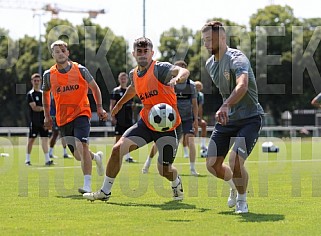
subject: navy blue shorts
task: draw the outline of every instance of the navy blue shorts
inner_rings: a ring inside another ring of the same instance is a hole
[[[124,133],[123,137],[129,138],[132,141],[139,147],[141,147],[153,141],[155,142],[159,152],[158,162],[163,165],[168,165],[173,163],[175,158],[178,146],[178,138],[176,130],[181,127],[180,126],[175,130],[166,132],[157,132],[152,130],[148,128],[141,118],[138,122],[131,127]]]
[[[210,138],[210,142],[208,148],[208,157],[214,157],[221,156],[225,157],[232,146],[234,151],[240,156],[245,159],[249,156],[258,139],[262,124],[262,116],[255,116],[241,120],[229,122],[227,125],[223,126],[221,124],[217,123],[213,132]]]
[[[76,146],[76,140],[81,141],[79,142],[87,143],[89,142],[90,126],[90,122],[88,117],[86,116],[81,116],[76,118],[72,121],[64,125],[59,127],[61,133],[61,137],[66,137],[65,139],[71,152],[74,153],[74,150]]]
[[[186,134],[190,134],[194,135],[194,133],[193,120],[189,120],[185,121],[182,121],[181,126],[181,128],[175,130],[177,130],[179,141],[183,134],[185,135]]]

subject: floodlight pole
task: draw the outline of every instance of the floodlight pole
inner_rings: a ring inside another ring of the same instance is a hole
[[[42,74],[42,53],[41,36],[41,22],[42,24],[41,18],[43,14],[41,13],[34,13],[34,17],[37,16],[38,16],[39,20],[39,31],[38,48],[38,72],[41,76]]]
[[[39,15],[39,44],[38,59],[38,72],[42,77],[42,52],[41,37],[41,15]]]
[[[143,35],[145,38],[145,31],[146,33],[145,29],[145,25],[146,27],[145,23],[146,15],[145,0],[143,0]]]

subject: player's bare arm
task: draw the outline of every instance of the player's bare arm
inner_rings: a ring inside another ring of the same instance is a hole
[[[248,75],[243,73],[236,80],[236,86],[229,97],[227,98],[219,109],[216,113],[215,117],[217,121],[223,125],[225,125],[228,121],[228,115],[230,107],[231,107],[239,102],[246,93],[248,89]]]
[[[187,79],[189,77],[190,73],[187,69],[177,66],[174,66],[171,70],[172,79],[167,83],[167,84],[171,86],[175,86],[175,84],[180,83],[184,83]]]
[[[110,101],[110,111],[112,111],[116,104],[116,100],[112,99]],[[116,123],[116,117],[114,116],[110,116],[112,124],[115,125]]]
[[[135,97],[136,93],[135,88],[133,84],[134,83],[130,84],[126,90],[126,91],[120,100],[116,103],[111,112],[111,116],[115,116],[121,109],[123,105],[131,99]]]
[[[44,122],[44,127],[48,129],[52,129],[51,128],[53,124],[53,123],[52,119],[50,115],[50,90],[46,91],[43,91],[42,99],[43,103],[44,117],[45,117]]]
[[[321,105],[319,101],[319,95],[318,95],[311,101],[311,105],[312,105],[317,108],[321,108]]]
[[[39,112],[43,111],[43,107],[41,106],[37,106],[35,102],[30,102],[29,104],[33,111],[38,112]]]
[[[107,112],[103,109],[102,102],[101,92],[100,89],[97,84],[93,79],[89,84],[89,87],[92,91],[96,104],[97,109],[97,113],[100,119],[104,121],[108,120],[107,119]]]
[[[192,107],[194,119],[193,125],[194,129],[194,134],[197,135],[198,131],[198,109],[197,98],[193,98],[192,101]]]

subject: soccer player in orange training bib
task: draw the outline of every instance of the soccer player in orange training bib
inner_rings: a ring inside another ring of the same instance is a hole
[[[169,63],[159,62],[152,59],[154,53],[153,49],[153,45],[150,39],[143,37],[135,40],[133,47],[133,55],[138,65],[129,74],[129,78],[131,79],[131,83],[123,96],[116,104],[111,113],[112,117],[121,109],[123,105],[137,94],[143,104],[143,108],[140,113],[141,119],[124,133],[123,135],[113,147],[112,152],[107,164],[106,171],[106,175],[102,186],[100,190],[96,192],[83,194],[84,198],[92,201],[97,200],[107,201],[111,195],[111,189],[115,179],[120,170],[122,162],[122,157],[127,153],[143,146],[153,141],[155,142],[160,153],[157,166],[160,175],[171,181],[174,200],[183,200],[183,190],[182,183],[177,170],[173,165],[178,145],[178,139],[176,129],[181,122],[177,107],[177,101],[174,89],[174,84],[185,82],[189,75],[189,70],[176,66]],[[157,132],[148,121],[148,115],[151,108],[157,103],[167,103],[175,109],[177,116],[176,122],[173,128],[165,132]]]
[[[48,128],[52,127],[53,121],[50,115],[50,92],[54,98],[56,106],[56,121],[61,132],[61,136],[65,139],[71,152],[78,161],[81,161],[81,165],[84,177],[84,183],[83,187],[77,190],[82,194],[91,191],[91,183],[92,161],[96,162],[97,171],[98,175],[104,175],[104,169],[102,161],[103,153],[101,152],[94,153],[89,150],[89,143],[90,125],[91,111],[87,95],[89,87],[93,94],[97,108],[97,113],[100,119],[107,120],[107,114],[102,105],[102,99],[100,89],[87,68],[75,62],[69,61],[69,51],[67,45],[64,41],[58,40],[51,44],[52,55],[56,63],[48,70],[44,72],[43,91],[43,98],[45,117],[44,125]]]

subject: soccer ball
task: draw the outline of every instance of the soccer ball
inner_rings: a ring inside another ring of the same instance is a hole
[[[203,158],[206,158],[208,154],[208,152],[207,148],[201,148],[200,152],[200,156]]]
[[[161,132],[165,132],[169,130],[175,125],[176,121],[176,112],[173,107],[165,103],[161,103],[153,106],[149,113],[148,122],[152,125],[155,130]]]

